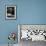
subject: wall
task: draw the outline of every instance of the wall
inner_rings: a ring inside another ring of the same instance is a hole
[[[8,37],[9,32],[14,32],[15,30],[16,34],[18,32],[17,27],[18,24],[46,24],[46,0],[0,0],[0,44],[7,44],[8,42],[7,35]],[[9,5],[10,4],[18,6],[17,7],[17,19],[15,20],[5,20],[5,5]],[[16,42],[17,44],[17,40],[16,38]]]
[[[46,0],[24,0],[26,1],[22,0],[24,1],[20,1],[20,6],[19,6],[21,10],[20,11],[21,14],[20,15],[21,19],[20,17],[20,23],[23,24],[46,24]]]

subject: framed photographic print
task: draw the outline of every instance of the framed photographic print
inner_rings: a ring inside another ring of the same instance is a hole
[[[14,19],[12,20],[16,19],[16,6],[14,5],[10,5],[6,6],[6,19]]]

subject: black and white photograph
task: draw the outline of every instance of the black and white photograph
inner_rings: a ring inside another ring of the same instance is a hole
[[[8,6],[6,6],[6,19],[16,19],[16,6],[10,5]]]

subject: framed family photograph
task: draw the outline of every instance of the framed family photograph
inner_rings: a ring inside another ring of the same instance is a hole
[[[9,5],[7,6],[6,7],[6,19],[11,19],[9,20],[14,19],[12,20],[16,19],[16,5]]]

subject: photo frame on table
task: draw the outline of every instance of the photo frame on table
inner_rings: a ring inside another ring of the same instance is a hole
[[[15,20],[16,18],[16,5],[6,5],[6,14],[5,18],[9,20]]]

